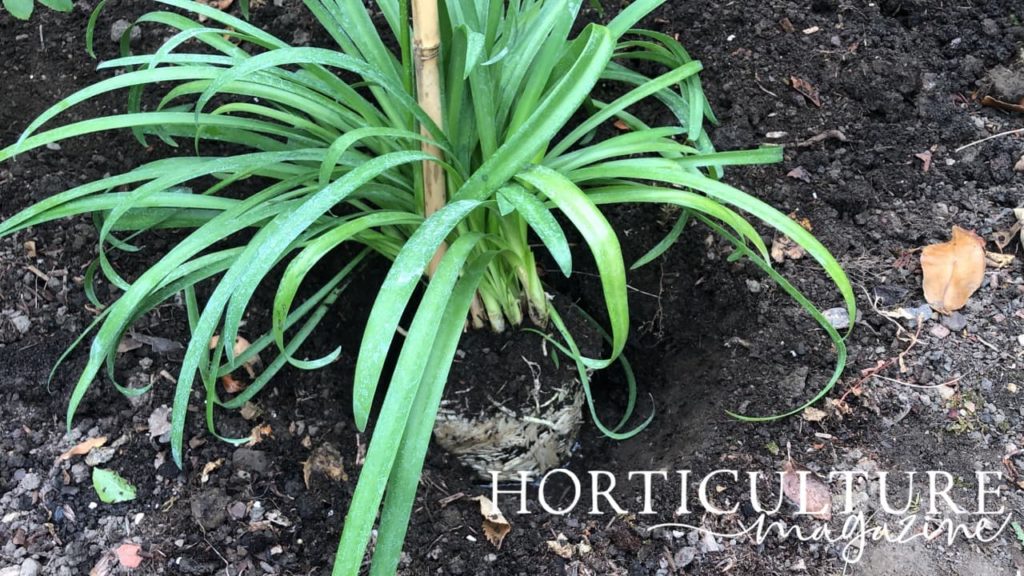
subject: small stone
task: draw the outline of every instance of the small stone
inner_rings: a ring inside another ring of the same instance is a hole
[[[19,576],[39,576],[41,569],[41,565],[35,560],[31,558],[27,558],[21,565]]]
[[[71,468],[71,474],[73,479],[75,483],[80,483],[86,480],[89,476],[89,468],[83,463],[75,463]]]
[[[958,332],[966,328],[967,324],[967,319],[959,312],[954,312],[947,316],[943,316],[941,319],[941,324],[953,332]]]
[[[15,312],[9,316],[9,320],[19,334],[23,334],[27,333],[31,326],[31,320],[23,314],[19,312]]]
[[[697,550],[691,546],[685,546],[676,552],[673,558],[674,563],[677,568],[684,568],[693,562],[696,556]]]
[[[245,516],[247,512],[247,508],[244,502],[236,501],[229,506],[228,511],[229,515],[235,520],[239,520]]]
[[[849,328],[850,322],[848,311],[842,307],[837,307],[823,311],[823,315],[834,328],[839,329]]]
[[[27,473],[21,480],[19,484],[19,488],[24,491],[30,491],[38,489],[41,484],[41,479],[38,473]]]
[[[761,292],[762,287],[758,281],[751,279],[746,279],[746,286],[750,292],[755,294]]]
[[[114,456],[116,449],[112,447],[101,447],[99,448],[95,448],[88,453],[85,458],[85,463],[89,466],[96,466],[110,461]]]
[[[937,338],[942,339],[948,337],[951,333],[950,329],[945,326],[939,324],[933,326],[929,331],[929,333]]]
[[[129,20],[119,19],[112,24],[110,30],[110,39],[114,42],[119,42],[123,34],[128,28],[132,27],[130,36],[131,40],[137,40],[141,35],[141,30],[137,27],[133,27]]]

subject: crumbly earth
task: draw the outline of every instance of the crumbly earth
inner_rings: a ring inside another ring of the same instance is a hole
[[[531,492],[531,515],[516,515],[514,502],[502,506],[513,527],[498,549],[484,538],[476,496],[489,492],[442,452],[430,452],[401,567],[402,574],[726,574],[1003,575],[1024,569],[1023,544],[1008,529],[990,543],[915,540],[909,544],[867,543],[857,564],[844,563],[842,543],[707,537],[692,529],[649,529],[675,520],[720,533],[732,532],[753,513],[743,485],[720,480],[712,492],[717,507],[740,505],[736,514],[676,516],[678,486],[656,485],[652,516],[641,515],[642,497],[628,471],[692,469],[695,477],[722,467],[772,475],[788,455],[812,471],[860,470],[869,478],[853,485],[859,511],[876,512],[879,472],[944,470],[956,477],[955,499],[972,503],[975,470],[1003,472],[1001,497],[993,501],[1021,517],[1024,432],[1024,252],[1015,238],[1002,251],[1017,258],[1005,268],[988,270],[984,284],[960,313],[915,324],[884,313],[923,304],[916,248],[947,239],[954,223],[988,238],[1014,224],[1012,209],[1024,204],[1024,137],[1003,136],[960,150],[972,142],[1024,126],[1024,115],[980,106],[984,94],[1012,103],[1021,97],[1024,6],[1015,1],[833,0],[712,2],[669,2],[645,24],[676,36],[704,63],[703,83],[722,123],[711,135],[721,150],[778,142],[787,146],[783,165],[729,170],[728,181],[807,221],[851,274],[861,310],[850,338],[846,373],[821,404],[823,419],[798,417],[762,424],[739,423],[724,411],[766,416],[794,407],[826,383],[834,357],[829,340],[787,296],[749,264],[727,262],[728,247],[695,224],[663,258],[630,275],[634,335],[627,350],[642,393],[634,423],[655,409],[652,425],[629,441],[611,441],[587,423],[569,469],[587,481],[589,470],[610,470],[620,483],[616,496],[629,514],[590,516],[588,490],[573,514],[543,514]],[[0,574],[85,574],[124,541],[142,545],[138,574],[327,574],[368,435],[356,433],[349,410],[352,355],[380,269],[368,269],[310,345],[309,356],[344,345],[342,360],[319,372],[284,371],[245,415],[223,413],[217,422],[224,436],[246,436],[255,426],[269,426],[273,434],[253,447],[236,449],[209,436],[197,415],[191,419],[185,471],[170,464],[168,444],[159,429],[187,334],[184,307],[172,302],[148,315],[134,328],[148,343],[123,353],[116,370],[123,383],[156,383],[152,392],[129,401],[99,381],[87,395],[69,435],[63,427],[64,406],[87,351],[73,352],[48,384],[49,368],[94,316],[80,285],[96,239],[89,221],[79,219],[25,231],[0,242]],[[83,32],[92,2],[82,1],[70,15],[43,14],[26,24],[0,14],[0,143],[10,143],[33,116],[64,95],[101,77],[83,51]],[[170,151],[142,148],[126,133],[64,142],[0,165],[0,218],[81,181],[124,170]],[[670,228],[672,212],[649,207],[610,210],[628,258],[638,258]],[[274,0],[256,9],[255,21],[294,43],[326,41],[298,2]],[[822,273],[805,258],[782,262],[778,268],[823,309],[841,301]],[[91,466],[113,469],[138,486],[137,500],[102,505],[90,483]],[[108,31],[144,11],[149,3],[112,0],[98,22],[97,51],[102,58],[116,53]],[[624,403],[623,378],[611,369],[593,383],[601,418],[615,423]],[[585,275],[568,282],[549,274],[554,289],[595,311],[601,304],[599,286]],[[129,279],[173,237],[147,237],[143,256],[114,262]],[[96,436],[107,436],[106,449],[60,461],[63,450]],[[461,367],[489,386],[510,377],[487,363]],[[572,499],[565,476],[549,482],[544,492],[555,507]],[[74,117],[114,112],[123,102],[113,97],[83,106]],[[792,75],[816,88],[821,105],[792,88]],[[135,42],[153,47],[166,33],[148,27]],[[97,296],[106,303],[117,291],[101,282]],[[257,327],[267,319],[258,305],[248,320]],[[322,464],[305,482],[304,462]],[[896,480],[889,493],[904,495],[905,481]]]

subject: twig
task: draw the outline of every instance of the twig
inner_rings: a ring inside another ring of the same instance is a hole
[[[957,153],[965,149],[988,141],[994,139],[1009,135],[1018,134],[1024,134],[1024,128],[1020,128],[999,133],[993,135],[970,143],[960,147],[955,150]]]
[[[823,132],[811,137],[806,140],[796,143],[794,147],[807,147],[827,139],[836,139],[846,143],[849,139],[840,131],[836,129],[832,129]]]

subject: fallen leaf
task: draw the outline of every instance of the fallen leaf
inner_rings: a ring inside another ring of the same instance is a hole
[[[272,427],[268,424],[264,424],[262,425],[258,425],[252,428],[249,439],[245,446],[252,446],[261,442],[268,437],[272,437]]]
[[[798,166],[787,173],[787,177],[798,179],[807,183],[811,183],[811,178],[809,173],[802,166]]]
[[[94,488],[101,501],[105,503],[119,503],[134,500],[136,497],[136,490],[134,486],[115,472],[97,467],[92,470],[92,479]]]
[[[472,499],[480,502],[480,512],[484,519],[483,524],[483,532],[488,541],[499,550],[504,539],[512,529],[510,525],[496,505],[493,504],[490,499],[484,496],[479,496]]]
[[[795,260],[803,258],[806,254],[806,251],[787,236],[776,236],[773,240],[770,253],[773,260],[777,263],[782,263],[785,259]]]
[[[799,259],[806,255],[805,249],[797,244],[787,236],[778,236],[773,239],[771,251],[771,256],[774,261],[781,264],[787,258],[793,260]],[[800,224],[805,229],[809,231],[813,228],[808,218],[798,219],[795,213],[790,213],[789,217]]]
[[[1007,229],[994,231],[991,238],[999,250],[1005,249],[1021,231],[1023,223],[1019,221]]]
[[[201,474],[201,483],[206,484],[209,480],[209,475],[214,471],[222,466],[224,462],[224,458],[220,458],[213,461],[206,463],[203,468]]]
[[[252,420],[261,414],[263,412],[260,408],[250,401],[246,401],[242,406],[239,411],[241,416],[246,420]]]
[[[1007,267],[1014,261],[1016,255],[990,252],[986,251],[985,255],[986,259],[986,265],[989,267],[1000,269]]]
[[[30,240],[23,243],[27,258],[36,258],[37,255],[36,244],[34,241]]]
[[[141,348],[144,344],[130,337],[125,337],[118,343],[117,353],[121,354]]]
[[[827,417],[827,413],[825,411],[812,407],[808,407],[802,412],[802,417],[806,420],[812,422],[819,422],[823,420]]]
[[[794,75],[790,75],[790,80],[792,88],[812,102],[817,107],[821,107],[822,103],[818,89],[814,85],[807,81]],[[803,33],[808,34],[807,29]]]
[[[925,151],[920,153],[913,155],[918,159],[922,161],[922,171],[925,173],[929,172],[932,162],[932,153],[929,149]]]
[[[783,464],[782,490],[788,499],[802,510],[819,520],[830,520],[832,516],[831,508],[832,496],[831,490],[815,475],[805,468],[796,463],[792,458],[788,458]]]
[[[167,354],[184,350],[184,345],[179,342],[173,341],[169,339],[133,332],[131,332],[131,339],[146,345],[150,346],[153,352],[161,354]]]
[[[555,539],[546,541],[548,548],[557,555],[567,560],[571,559],[574,553],[574,548],[563,533],[559,533]]]
[[[921,264],[923,275],[923,288],[926,301],[937,311],[944,314],[963,308],[970,297],[981,285],[984,278],[985,262],[984,240],[971,231],[954,226],[952,230],[952,239],[947,242],[923,247],[921,255]]]
[[[348,476],[344,468],[342,457],[337,448],[330,444],[324,444],[316,448],[303,465],[303,474],[306,487],[309,490],[311,477],[314,472],[323,474],[336,482],[348,481]]]
[[[226,392],[230,394],[236,394],[246,389],[247,384],[236,379],[229,373],[221,377],[221,382]]]
[[[165,405],[161,405],[152,412],[148,419],[149,433],[150,437],[154,438],[162,436],[170,431],[171,425],[169,420],[170,412],[170,408]]]
[[[111,550],[107,550],[101,557],[90,571],[88,576],[109,576],[117,571],[119,572],[117,567],[118,559],[117,554]]]
[[[125,543],[117,547],[114,551],[120,564],[125,568],[131,569],[136,568],[140,565],[143,559],[139,554],[141,547],[139,544]]]
[[[76,445],[60,455],[59,460],[67,460],[75,456],[88,454],[93,449],[104,445],[107,440],[107,436],[99,436],[101,437],[90,438]]]
[[[1024,103],[1015,104],[1003,101],[986,95],[981,101],[981,105],[991,107],[1010,112],[1024,113]]]

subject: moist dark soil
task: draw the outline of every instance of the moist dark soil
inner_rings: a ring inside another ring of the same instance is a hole
[[[649,427],[626,441],[606,439],[588,419],[568,469],[584,481],[580,504],[568,515],[545,513],[531,485],[527,514],[517,514],[514,495],[498,502],[513,527],[499,547],[486,540],[477,497],[491,492],[443,452],[430,451],[401,566],[402,574],[718,574],[1013,575],[1024,568],[1021,544],[1009,529],[989,543],[915,540],[912,544],[867,543],[857,564],[844,563],[841,543],[711,537],[690,528],[651,529],[668,521],[728,534],[753,513],[744,485],[719,477],[711,493],[718,508],[740,505],[732,515],[707,514],[695,501],[681,516],[676,470],[691,470],[695,479],[722,467],[770,476],[791,458],[815,472],[858,469],[869,477],[854,486],[862,511],[876,512],[879,472],[945,470],[958,479],[954,497],[970,503],[975,470],[1003,472],[1000,504],[1020,517],[1024,504],[1016,470],[1024,470],[1018,447],[1024,445],[1024,255],[1017,239],[1000,251],[1017,256],[1006,268],[989,268],[984,285],[958,314],[914,324],[892,312],[923,305],[916,248],[947,239],[954,224],[989,238],[1015,224],[1012,209],[1024,203],[1024,137],[1007,134],[964,148],[960,147],[1024,126],[1024,115],[979,105],[984,94],[1012,103],[1021,97],[1024,6],[1013,0],[867,2],[839,0],[715,2],[669,2],[644,24],[678,37],[704,66],[703,84],[721,122],[711,135],[720,150],[784,143],[787,152],[781,165],[731,169],[725,180],[806,221],[851,275],[859,305],[844,375],[814,414],[750,425],[725,414],[771,415],[796,407],[827,382],[836,353],[829,340],[798,306],[750,264],[727,261],[729,246],[695,223],[662,258],[630,274],[633,333],[626,352],[642,394],[632,426],[654,411]],[[349,406],[353,355],[383,265],[372,266],[353,284],[307,349],[310,358],[343,345],[342,359],[319,372],[284,370],[245,413],[218,414],[219,433],[244,438],[257,426],[270,433],[257,445],[237,449],[206,434],[196,395],[184,471],[172,465],[165,436],[149,434],[169,401],[188,328],[184,307],[174,301],[147,315],[134,329],[149,343],[122,354],[117,376],[130,385],[154,384],[152,392],[130,400],[115,393],[108,381],[95,382],[67,435],[62,416],[88,348],[73,352],[48,383],[49,369],[96,313],[84,295],[82,279],[95,251],[92,222],[78,219],[41,226],[0,242],[0,574],[86,574],[123,541],[142,545],[141,574],[327,574],[369,435],[356,432]],[[69,15],[40,12],[28,24],[0,15],[0,143],[12,143],[30,119],[63,96],[101,78],[82,48],[91,2],[79,2]],[[168,154],[162,147],[143,148],[127,133],[63,141],[58,148],[32,151],[0,166],[0,218],[74,185]],[[670,230],[675,214],[658,206],[608,210],[631,262]],[[327,42],[299,2],[274,2],[255,8],[254,21],[295,44]],[[823,273],[804,258],[784,261],[777,268],[824,310],[842,303]],[[137,486],[138,499],[120,504],[100,504],[88,478],[93,464],[115,470]],[[95,46],[101,59],[117,54],[110,28],[149,9],[149,3],[112,0],[99,20]],[[616,424],[627,399],[624,376],[612,367],[593,383],[600,418]],[[548,274],[553,287],[586,310],[601,310],[600,287],[585,266],[568,282]],[[627,513],[590,514],[589,472],[607,470],[618,482],[614,496]],[[557,474],[543,486],[549,507],[566,507],[575,495],[568,474]],[[643,514],[642,482],[628,473],[667,469],[671,482],[654,481],[651,516]],[[81,440],[103,435],[110,450],[60,461],[58,455]],[[68,118],[84,118],[123,109],[123,101],[113,96],[84,105]],[[166,36],[159,28],[144,28],[135,45],[153,47]],[[247,319],[254,331],[267,322],[265,294]],[[159,255],[174,237],[145,238],[144,253]],[[114,261],[127,278],[139,274],[144,258]],[[605,14],[587,13],[591,20],[607,20],[622,6],[607,1]],[[96,296],[108,303],[118,292],[101,282]],[[813,87],[817,95],[795,91],[794,76]],[[511,368],[503,364],[490,367],[499,379]],[[326,464],[304,475],[307,460]]]

